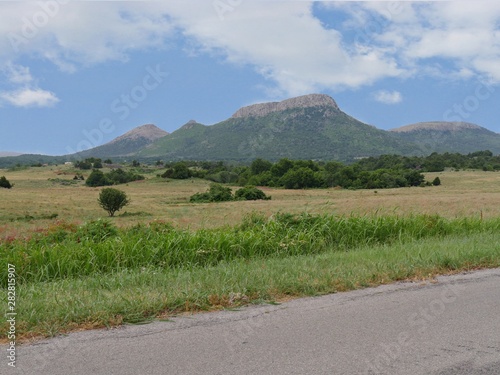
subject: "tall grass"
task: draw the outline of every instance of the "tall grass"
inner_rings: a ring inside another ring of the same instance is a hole
[[[107,220],[97,220],[78,227],[65,224],[53,227],[27,241],[17,241],[0,243],[0,264],[16,264],[17,283],[42,282],[93,275],[99,275],[126,270],[143,268],[180,269],[211,266],[237,259],[270,258],[281,258],[290,256],[319,254],[328,250],[347,251],[369,245],[405,243],[431,237],[442,238],[453,234],[468,235],[474,233],[499,231],[500,219],[482,220],[473,218],[447,219],[438,216],[418,215],[401,217],[395,216],[353,216],[349,217],[278,214],[269,219],[256,213],[246,217],[242,223],[234,227],[193,231],[177,229],[168,224],[154,222],[147,225],[139,225],[126,229],[118,229]],[[0,271],[1,285],[5,287],[7,280],[6,266]]]

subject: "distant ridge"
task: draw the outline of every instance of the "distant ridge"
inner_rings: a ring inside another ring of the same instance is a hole
[[[423,122],[404,126],[396,129],[392,129],[390,132],[396,135],[402,140],[415,144],[421,148],[423,154],[429,154],[433,152],[443,153],[445,152],[460,153],[464,154],[484,150],[489,150],[496,154],[500,154],[500,135],[485,128],[475,124],[464,122],[445,122],[436,121],[432,122]]]
[[[22,153],[16,152],[4,151],[0,151],[0,157],[9,157],[18,156],[22,155]]]
[[[239,118],[253,116],[265,116],[271,113],[276,112],[284,111],[288,109],[327,106],[332,107],[337,110],[340,110],[333,98],[327,95],[321,94],[310,94],[289,99],[278,102],[272,102],[256,104],[240,108],[239,110],[235,112],[231,118]]]
[[[422,122],[408,125],[400,127],[395,129],[391,129],[390,131],[400,133],[417,131],[422,130],[445,131],[459,131],[469,129],[477,130],[486,129],[479,126],[475,124],[464,122],[442,122],[436,121],[434,122]]]

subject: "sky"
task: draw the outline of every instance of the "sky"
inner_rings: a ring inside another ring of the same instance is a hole
[[[462,121],[474,123],[500,133],[499,111],[500,95],[500,1],[404,1],[400,2],[209,0],[129,1],[74,1],[52,0],[42,2],[0,1],[0,151],[64,155],[101,145],[140,125],[152,123],[171,133],[192,119],[207,125],[225,120],[242,106],[313,93],[330,94],[345,113],[381,129],[390,129],[422,121]]]

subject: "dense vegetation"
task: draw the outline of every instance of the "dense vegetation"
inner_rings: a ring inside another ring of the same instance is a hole
[[[418,170],[405,168],[379,169],[372,171],[365,170],[358,164],[348,166],[335,162],[321,163],[310,161],[283,159],[275,163],[260,159],[256,159],[248,166],[233,166],[222,163],[195,163],[190,170],[185,162],[175,163],[162,175],[174,178],[188,178],[191,169],[195,170],[196,176],[205,178],[220,183],[234,183],[243,186],[249,185],[256,186],[282,187],[288,189],[320,188],[335,187],[358,189],[395,188],[399,187],[418,186],[424,184],[424,177]]]
[[[435,153],[425,157],[416,157],[418,156],[409,157],[398,155],[384,155],[377,157],[373,157],[362,159],[357,164],[364,170],[372,171],[378,169],[417,169],[423,172],[438,172],[443,171],[447,168],[452,168],[456,170],[463,169],[472,169],[488,171],[496,171],[500,170],[500,155],[494,156],[490,150],[472,152],[466,155],[457,153],[445,153],[441,154]]]
[[[263,191],[253,186],[247,186],[237,190],[233,196],[231,188],[222,186],[222,185],[216,183],[212,183],[209,188],[207,192],[203,193],[197,193],[190,197],[190,202],[204,203],[229,201],[236,200],[268,200],[272,197],[267,196]]]
[[[92,187],[105,186],[121,184],[130,182],[135,181],[143,180],[146,178],[144,176],[140,175],[133,171],[126,171],[120,168],[117,168],[107,173],[103,173],[100,169],[94,169],[86,180],[85,185]]]
[[[500,156],[495,156],[489,151],[479,151],[467,155],[447,153],[441,154],[434,153],[426,157],[408,157],[397,155],[384,155],[377,157],[364,158],[352,164],[347,165],[337,162],[320,162],[308,160],[293,160],[284,158],[274,163],[260,158],[254,160],[250,165],[234,164],[219,162],[198,162],[188,161],[167,163],[167,170],[161,177],[180,178],[201,177],[219,183],[230,183],[242,186],[249,185],[259,186],[282,187],[289,189],[338,187],[354,189],[377,189],[427,185],[440,185],[440,179],[430,182],[424,182],[423,172],[439,172],[449,168],[457,170],[464,169],[477,169],[487,171],[500,171]]]
[[[128,269],[140,269],[144,267],[171,269],[212,266],[222,262],[235,260],[267,257],[280,258],[292,256],[317,254],[327,251],[350,251],[359,246],[408,242],[430,238],[439,238],[452,235],[470,235],[474,233],[494,233],[500,231],[500,219],[482,220],[478,218],[468,218],[448,220],[438,216],[423,215],[404,217],[348,217],[297,215],[283,213],[274,215],[271,219],[256,214],[249,216],[239,225],[232,228],[206,229],[195,231],[175,229],[168,223],[153,222],[148,225],[139,224],[133,228],[119,229],[107,220],[93,221],[80,226],[62,223],[49,228],[27,240],[18,240],[0,244],[0,263],[5,264],[15,264],[19,284],[30,282],[45,282],[68,278],[81,278],[87,275],[101,275]],[[0,271],[0,280],[3,287],[7,284],[7,267]]]

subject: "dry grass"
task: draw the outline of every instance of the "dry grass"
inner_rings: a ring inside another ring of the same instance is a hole
[[[189,197],[196,192],[204,192],[210,183],[203,180],[166,180],[155,177],[157,171],[147,175],[147,180],[117,186],[129,195],[133,202],[113,219],[117,226],[129,226],[137,223],[158,220],[168,221],[179,227],[197,229],[203,227],[215,227],[235,224],[246,214],[255,211],[270,215],[279,211],[293,213],[306,212],[342,215],[359,214],[407,214],[414,213],[437,214],[448,218],[468,216],[500,217],[500,174],[494,172],[462,171],[456,172],[428,173],[425,178],[432,181],[438,175],[443,185],[437,187],[389,189],[383,190],[341,190],[337,189],[291,190],[263,188],[266,194],[272,196],[272,201],[259,201],[194,204],[188,202]],[[66,186],[48,180],[57,178],[71,180],[75,171],[67,167],[43,167],[11,172],[0,169],[0,175],[5,175],[15,186],[12,190],[0,189],[0,238],[23,235],[40,228],[47,227],[54,219],[42,219],[53,214],[57,214],[57,220],[79,223],[107,215],[98,205],[97,200],[100,188],[88,188],[81,182],[76,185]],[[27,216],[35,217],[30,221]]]

